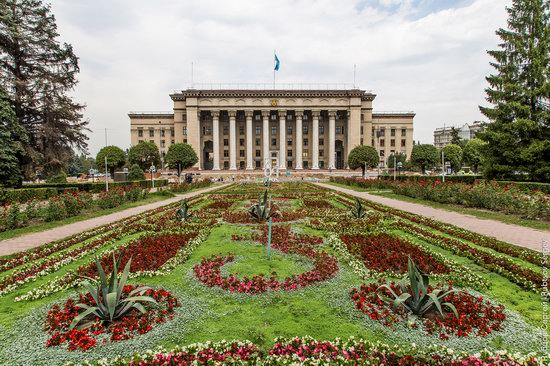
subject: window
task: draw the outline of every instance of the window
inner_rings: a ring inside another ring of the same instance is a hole
[[[153,128],[149,128],[149,137],[154,137],[154,130]]]
[[[261,157],[261,150],[256,150],[255,155],[257,157]]]
[[[323,157],[324,155],[324,150],[319,150],[319,157]]]
[[[271,119],[272,121],[276,121],[277,119],[277,115],[275,114],[271,114]]]
[[[212,127],[210,126],[203,126],[203,135],[211,135],[212,133]]]
[[[401,136],[404,137],[406,136],[406,128],[402,128],[401,131]]]
[[[161,137],[165,137],[165,130],[163,128],[160,130],[161,136]]]
[[[320,138],[319,141],[319,146],[324,146],[324,138]]]
[[[228,139],[224,139],[223,142],[223,146],[229,146],[229,140]]]
[[[364,143],[364,139],[362,138],[360,138],[360,145],[363,145]]]
[[[384,157],[385,153],[385,151],[384,150],[380,150],[380,157]]]
[[[229,133],[229,127],[226,125],[224,125],[223,128],[223,133],[224,135],[228,135]]]
[[[244,146],[245,142],[245,139],[240,139],[239,142],[239,146]]]
[[[224,150],[223,156],[225,157],[229,157],[229,150]]]
[[[255,162],[255,166],[257,169],[261,168],[261,162],[262,161],[258,160],[256,161]]]
[[[171,144],[174,144],[175,142],[176,141],[172,139],[171,142]]]
[[[307,120],[306,121],[309,119],[309,115],[308,114],[304,114],[303,116],[303,120]]]
[[[185,139],[184,138],[183,143],[187,143],[186,144],[189,142],[187,141],[189,140]]]
[[[391,137],[394,137],[395,135],[395,128],[391,128],[390,133]]]
[[[165,140],[161,140],[161,147],[164,148],[165,146]]]
[[[380,139],[380,146],[383,147],[385,146],[385,140],[384,139]]]
[[[261,119],[261,115],[260,114],[256,114],[255,116],[254,114],[254,117],[256,121],[260,121]]]
[[[385,128],[381,128],[379,131],[380,133],[380,137],[384,137],[385,135]]]
[[[324,169],[324,161],[320,160],[322,161],[319,161],[319,167],[320,169]]]
[[[277,140],[276,138],[272,138],[271,140],[271,144],[272,146],[276,146],[277,144]]]
[[[138,130],[138,137],[143,137],[143,129],[141,128],[139,129]]]
[[[401,141],[401,147],[405,147],[406,145],[406,141],[407,140],[403,139]]]
[[[244,126],[239,126],[239,133],[240,135],[244,135],[245,134],[245,130]]]
[[[308,146],[308,140],[306,137],[303,141],[303,146]]]
[[[245,157],[245,150],[240,150],[240,157]]]
[[[343,127],[341,126],[337,126],[335,127],[336,131],[336,134],[342,134],[343,132]]]
[[[154,140],[149,140],[150,143],[154,143]]]
[[[319,134],[324,134],[324,125],[319,125]]]
[[[308,134],[308,126],[309,125],[305,124],[303,126],[303,132],[304,134]]]
[[[187,127],[185,127],[187,126],[183,127],[183,135],[186,136],[187,134]]]
[[[259,136],[261,133],[261,128],[260,126],[256,126],[255,133],[255,134]]]
[[[392,139],[390,141],[390,146],[393,147],[395,146],[395,141],[396,140]]]
[[[360,129],[360,134],[363,135],[364,133],[364,126],[361,126]]]
[[[308,158],[308,151],[303,151],[303,158]]]
[[[288,161],[287,162],[287,166],[288,168],[292,168],[292,161],[290,160]]]
[[[227,169],[225,170],[229,169],[229,162],[225,161],[224,162],[224,169]]]
[[[171,128],[170,131],[170,136],[173,137],[175,136],[175,133],[174,128]]]
[[[287,120],[292,120],[293,119],[293,115],[292,114],[288,114],[287,116]]]
[[[292,157],[292,149],[288,149],[290,150],[287,150],[287,155],[288,157]]]
[[[303,164],[302,165],[304,169],[308,169],[309,168],[308,163],[308,161],[303,161]]]
[[[261,146],[261,140],[260,138],[256,138],[255,141],[255,145],[257,146]]]
[[[141,143],[145,140],[140,140],[142,139],[138,140],[138,143]]]
[[[292,134],[293,132],[293,127],[294,126],[291,125],[287,126],[287,132],[288,134]]]
[[[292,146],[292,140],[290,137],[287,141],[287,146]]]
[[[277,128],[276,126],[272,126],[271,129],[271,133],[272,135],[276,135],[277,133]]]

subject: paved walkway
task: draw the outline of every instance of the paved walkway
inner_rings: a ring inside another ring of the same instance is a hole
[[[547,232],[516,225],[508,224],[493,220],[487,219],[482,219],[469,215],[434,208],[420,204],[407,202],[370,194],[367,192],[360,192],[353,190],[322,183],[316,183],[320,186],[345,193],[398,209],[431,218],[439,221],[457,226],[480,234],[496,238],[502,241],[538,251],[542,253],[542,244],[545,239],[550,246],[550,232]]]
[[[40,232],[27,234],[17,237],[0,241],[0,256],[9,255],[14,253],[32,248],[82,232],[99,226],[107,224],[150,210],[176,202],[182,199],[191,198],[204,193],[220,188],[220,184],[215,186],[195,191],[164,200],[144,205],[131,208],[118,212],[81,221]]]

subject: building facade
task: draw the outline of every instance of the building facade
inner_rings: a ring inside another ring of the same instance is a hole
[[[382,165],[390,154],[403,152],[410,158],[413,142],[413,112],[373,112],[372,105],[376,95],[359,89],[333,90],[231,90],[187,89],[170,95],[174,105],[172,112],[130,112],[132,146],[143,141],[155,142],[163,158],[171,144],[182,142],[191,144],[200,159],[195,168],[203,170],[246,170],[263,169],[266,163],[276,164],[281,169],[347,169],[347,156],[353,147],[364,144],[374,146],[379,153]]]
[[[475,121],[469,124],[467,123],[461,126],[456,127],[450,126],[446,126],[438,128],[434,131],[434,146],[437,148],[442,148],[446,146],[451,143],[452,139],[452,133],[453,129],[457,130],[459,138],[465,141],[475,138],[475,136],[478,132],[482,130],[483,122],[479,121]]]

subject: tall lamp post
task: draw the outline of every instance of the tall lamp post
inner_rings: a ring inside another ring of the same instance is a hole
[[[92,182],[95,183],[95,174],[94,174],[95,172],[93,168],[90,168],[89,171],[89,175],[93,176],[92,177]]]
[[[442,181],[444,184],[445,180],[445,164],[444,155],[444,151],[443,148],[441,152],[442,156],[441,155],[442,163]]]
[[[107,156],[105,156],[105,179],[106,189],[107,193],[109,191],[108,178],[108,171],[107,160]]]
[[[399,177],[400,175],[400,171],[402,167],[403,163],[402,165],[402,162],[398,162],[397,165],[397,167],[399,171]]]
[[[153,175],[156,171],[156,167],[152,164],[150,168],[151,180],[152,182],[152,186],[153,190],[155,188],[154,183],[154,179]]]

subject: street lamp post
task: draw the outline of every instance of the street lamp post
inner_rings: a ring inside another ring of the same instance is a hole
[[[105,179],[106,189],[107,193],[109,191],[108,180],[107,172],[108,172],[107,160],[107,156],[105,156]]]
[[[403,162],[398,162],[397,165],[399,172],[399,177],[400,175],[400,171],[403,164],[401,163]]]
[[[152,182],[152,186],[153,190],[155,188],[154,183],[154,179],[153,175],[156,171],[156,167],[152,164],[150,168],[151,180]]]
[[[396,178],[396,174],[397,164],[396,155],[394,152],[393,156],[394,160],[394,179],[393,179],[395,182]]]
[[[92,182],[95,183],[95,176],[94,172],[95,173],[93,168],[90,168],[89,171],[89,173],[92,177]]]
[[[442,177],[442,181],[444,184],[445,180],[445,167],[444,152],[442,148]]]

